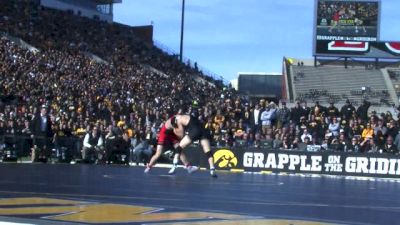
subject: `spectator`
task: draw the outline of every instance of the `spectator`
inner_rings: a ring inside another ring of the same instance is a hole
[[[286,107],[286,102],[281,102],[282,106],[279,110],[278,108],[277,115],[278,121],[277,128],[280,129],[283,127],[288,127],[290,122],[290,109]]]
[[[236,140],[243,140],[244,135],[246,131],[243,125],[243,122],[241,121],[237,122],[236,121],[236,126],[234,128],[234,133],[233,133],[235,141]]]
[[[338,136],[339,134],[340,129],[340,125],[336,117],[333,117],[328,126],[329,131],[331,132],[333,136]]]
[[[261,131],[261,118],[262,110],[259,104],[256,104],[254,109],[251,114],[250,118],[252,133],[255,134]]]
[[[61,122],[55,125],[54,136],[54,146],[56,151],[56,155],[58,159],[59,162],[70,162],[75,154],[73,151],[75,147],[73,143],[74,138],[71,131],[68,126],[66,122]]]
[[[386,142],[386,138],[383,134],[381,130],[378,130],[377,134],[375,136],[374,134],[376,144],[382,148],[383,148]]]
[[[396,134],[393,144],[396,146],[397,146],[398,149],[396,150],[400,152],[400,132]]]
[[[130,154],[130,150],[131,144],[128,132],[124,131],[123,130],[122,136],[118,139],[117,146],[117,151],[112,153],[115,154],[117,153],[119,157],[116,160],[126,165],[129,165]],[[115,158],[115,155],[114,156]]]
[[[277,119],[277,113],[278,109],[276,104],[272,101],[271,101],[269,105],[271,112],[271,127],[274,131],[276,129]]]
[[[374,128],[374,135],[377,136],[379,131],[380,131],[383,136],[386,136],[387,134],[387,130],[388,132],[386,125],[384,123],[383,119],[378,119],[378,123],[377,124]]]
[[[339,111],[337,107],[335,106],[333,101],[330,101],[329,106],[326,111],[327,113],[327,117],[328,119],[332,119],[334,117],[339,117],[340,115],[339,116]]]
[[[21,139],[20,139],[22,142],[22,154],[26,153],[30,151],[33,145],[33,143],[31,137],[33,133],[31,127],[30,121],[26,119],[25,118],[23,128],[21,131]],[[0,131],[0,138],[2,136]]]
[[[303,134],[304,129],[307,129],[309,125],[307,120],[305,116],[301,116],[300,121],[298,124],[297,129],[300,133],[300,135]]]
[[[243,118],[241,118],[243,122],[243,123],[246,133],[249,133],[251,130],[251,110],[250,106],[246,103],[245,107],[244,108]]]
[[[321,142],[321,149],[322,151],[326,151],[329,150],[330,141],[330,137],[329,136],[325,136],[323,140]]]
[[[316,101],[314,106],[312,107],[311,107],[310,111],[310,115],[308,116],[313,117],[311,116],[316,117],[321,117],[324,113],[325,115],[326,108],[321,105],[320,105],[319,101]]]
[[[351,142],[348,146],[347,148],[347,152],[353,152],[358,153],[362,150],[360,150],[361,148],[357,138],[355,137],[354,136],[351,140]]]
[[[349,141],[346,137],[344,133],[340,133],[340,135],[338,137],[339,146],[336,150],[342,151],[344,152],[348,152],[351,147],[349,146],[351,146],[351,142],[349,142]]]
[[[349,121],[352,117],[354,112],[356,111],[354,107],[349,100],[348,98],[345,103],[345,105],[343,105],[340,111],[341,119],[344,120]]]
[[[254,147],[254,138],[253,138],[251,133],[245,133],[244,136],[244,140],[246,144],[245,145],[245,146],[250,147]]]
[[[304,99],[302,102],[302,110],[303,108],[302,112],[302,116],[303,116],[307,119],[305,120],[309,120],[310,112],[311,112],[311,108],[307,106],[307,103]]]
[[[118,138],[116,129],[111,125],[107,128],[107,133],[105,137],[105,145],[106,159],[106,163],[109,164],[113,161],[112,157],[114,153],[114,152],[118,151],[117,146]]]
[[[360,146],[360,152],[367,153],[378,153],[379,151],[378,147],[375,143],[373,138],[365,138],[365,139],[361,141]]]
[[[225,120],[225,117],[222,113],[220,108],[219,110],[218,108],[217,113],[214,117],[214,124],[215,122],[216,126],[221,126],[219,125],[224,124]]]
[[[294,137],[294,138],[291,145],[291,149],[296,150],[298,150],[298,147],[301,142],[299,138],[298,137]]]
[[[34,142],[34,146],[32,150],[32,161],[36,161],[39,160],[46,163],[51,154],[51,146],[53,135],[52,126],[52,122],[50,117],[48,114],[48,110],[46,105],[42,105],[39,113],[34,117],[32,122],[33,126],[32,135]]]
[[[302,141],[302,142],[298,144],[298,150],[301,151],[308,151],[309,146],[312,144],[310,140],[310,138],[311,137],[308,136],[304,137],[304,141]]]
[[[318,121],[315,116],[312,115],[310,120],[309,123],[308,127],[309,133],[314,136],[315,136],[316,141],[322,139],[319,137],[323,137],[324,131],[323,127],[319,119]]]
[[[368,121],[368,111],[370,107],[371,103],[366,100],[363,100],[362,104],[358,107],[356,112],[358,117],[361,118],[364,123]]]
[[[360,137],[361,139],[363,131],[365,126],[358,121],[359,120],[354,120],[353,123],[351,123],[349,128],[348,137],[350,137],[350,138],[355,136],[356,137]],[[346,133],[346,128],[344,128],[344,129]],[[343,120],[342,123],[343,125]]]
[[[260,116],[261,122],[261,131],[263,135],[267,134],[267,132],[271,129],[272,125],[272,120],[271,122],[272,116],[272,112],[268,106],[261,114],[261,118]]]
[[[339,152],[343,152],[344,151],[344,147],[343,142],[339,142],[338,138],[337,137],[333,137],[331,140],[331,142],[329,146],[328,144],[328,148],[333,151]]]
[[[267,134],[266,136],[265,134],[265,139],[261,141],[260,135],[257,135],[257,139],[258,143],[257,142],[257,147],[262,147],[266,149],[275,149],[274,146],[274,138],[272,134]]]
[[[399,152],[397,146],[393,143],[394,141],[392,136],[388,136],[385,144],[383,148],[384,150],[384,152],[392,154],[398,154]]]
[[[284,136],[282,141],[279,146],[279,149],[283,150],[287,150],[292,149],[292,144],[288,137],[289,136]]]
[[[307,137],[310,142],[312,139],[312,135],[308,133],[308,129],[304,129],[303,132],[303,133],[300,138],[302,142],[305,142],[305,140]]]
[[[283,142],[282,137],[278,134],[276,134],[274,139],[273,142],[273,149],[279,149],[279,145],[280,147],[282,143]]]
[[[151,157],[155,151],[154,144],[156,144],[156,139],[154,139],[158,136],[154,136],[156,137],[151,139],[150,140],[146,139],[145,134],[140,134],[138,138],[139,142],[134,148],[132,153],[133,153],[136,165],[140,164],[138,163],[143,163],[145,166],[148,163]]]
[[[372,129],[371,124],[372,123],[367,123],[366,127],[363,129],[362,134],[361,136],[363,140],[367,138],[373,138],[374,134],[374,129]]]
[[[244,109],[242,107],[240,100],[236,100],[234,104],[235,104],[234,107],[233,111],[234,113],[234,119],[235,121],[239,121],[242,117],[243,119],[243,113]]]
[[[303,108],[301,106],[299,101],[296,101],[295,105],[291,110],[291,118],[293,122],[297,125],[299,122],[300,124],[300,118],[306,113],[303,113]]]
[[[102,161],[103,161],[105,155],[103,138],[98,130],[98,126],[93,126],[91,130],[85,135],[83,142],[82,156],[82,160],[85,162],[91,162],[95,161],[97,163],[96,164]]]

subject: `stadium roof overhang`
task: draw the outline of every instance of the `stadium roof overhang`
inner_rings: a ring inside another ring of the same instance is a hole
[[[96,0],[94,1],[98,4],[109,4],[122,3],[122,0]]]

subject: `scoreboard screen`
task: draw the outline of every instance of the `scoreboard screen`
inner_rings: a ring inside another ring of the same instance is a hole
[[[315,31],[315,41],[332,41],[336,40],[343,41],[366,41],[370,42],[379,40],[380,8],[380,0],[335,0],[337,1],[329,0],[316,0]]]

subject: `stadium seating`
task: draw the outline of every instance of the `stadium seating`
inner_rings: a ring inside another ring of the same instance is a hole
[[[354,105],[358,105],[363,99],[366,99],[374,105],[382,105],[394,103],[390,97],[388,91],[382,72],[379,70],[367,70],[363,67],[345,68],[342,66],[322,66],[318,67],[310,66],[292,66],[293,75],[293,88],[297,98],[300,99],[307,99],[311,101],[319,101],[325,103],[331,101],[341,104],[348,98]]]
[[[391,69],[387,69],[389,76],[393,84],[393,86],[395,90],[398,97],[400,97],[400,69],[390,68]]]
[[[12,120],[19,124],[31,119],[41,105],[51,108],[51,114],[54,119],[54,128],[57,133],[62,123],[68,123],[68,130],[73,136],[73,143],[82,141],[79,131],[84,131],[89,124],[99,123],[106,127],[121,120],[136,133],[146,130],[146,109],[151,111],[152,122],[160,123],[169,113],[175,112],[183,105],[190,106],[193,100],[202,104],[217,101],[224,92],[221,82],[208,77],[198,70],[180,62],[177,58],[137,38],[130,27],[116,23],[112,24],[77,16],[67,12],[43,8],[31,1],[12,0],[3,2],[0,11],[0,81],[1,97],[0,106],[1,122]],[[0,136],[12,132],[12,128],[7,126],[0,129]],[[21,108],[26,112],[13,116],[12,112],[19,112]],[[77,144],[75,153],[79,154],[81,144]],[[18,125],[18,132],[21,132],[22,126]]]

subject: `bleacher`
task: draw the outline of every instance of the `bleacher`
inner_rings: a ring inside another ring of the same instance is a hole
[[[55,49],[63,51],[66,49],[72,52],[78,51],[87,53],[114,65],[119,65],[121,62],[129,64],[140,64],[146,67],[151,67],[170,76],[174,76],[177,74],[187,77],[199,78],[213,84],[222,86],[222,82],[190,65],[185,64],[180,62],[176,56],[171,55],[142,39],[138,34],[138,27],[131,27],[116,23],[107,23],[75,15],[69,11],[61,11],[39,6],[32,1],[25,1],[12,0],[4,2],[0,10],[0,33],[4,33],[10,36],[19,38],[38,49],[42,50]]]
[[[111,24],[75,15],[68,11],[60,11],[39,6],[35,1],[10,0],[1,2],[0,13],[0,127],[0,161],[9,158],[13,159],[30,156],[33,161],[40,160],[39,156],[48,159],[56,157],[60,160],[66,158],[81,159],[83,136],[89,127],[99,124],[102,135],[117,133],[120,137],[126,130],[132,136],[139,134],[153,135],[165,117],[179,109],[191,107],[192,102],[196,101],[196,107],[221,99],[221,95],[230,93],[228,89],[222,89],[222,83],[202,73],[198,68],[180,62],[176,56],[168,54],[138,37],[131,27],[115,23]],[[54,119],[52,128],[57,137],[49,148],[33,148],[32,131],[23,126],[22,122],[27,122],[30,129],[34,117],[41,108],[47,108]],[[111,148],[105,147],[112,153],[116,148]],[[62,123],[69,126],[61,128]],[[34,152],[42,150],[40,155]],[[19,111],[23,113],[9,113]]]
[[[399,69],[395,68],[389,68],[391,69],[387,69],[389,76],[393,84],[393,86],[397,96],[399,97],[400,95],[400,67]]]
[[[339,104],[344,103],[347,98],[355,105],[360,104],[363,99],[370,101],[372,105],[381,106],[391,105],[393,101],[391,98],[383,75],[380,70],[368,69],[361,67],[344,68],[343,66],[324,66],[316,67],[308,65],[291,65],[292,73],[293,89],[295,94],[294,97],[299,100],[307,100],[313,102],[318,101],[324,103],[331,101]]]

